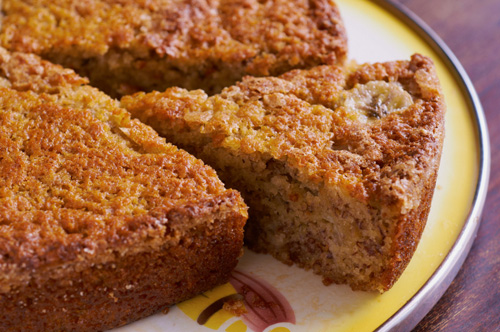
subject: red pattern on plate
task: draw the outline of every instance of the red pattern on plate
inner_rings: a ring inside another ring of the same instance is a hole
[[[296,321],[294,312],[286,298],[275,288],[265,281],[239,271],[234,270],[229,281],[239,294],[243,296],[246,308],[248,312],[242,315],[242,319],[248,327],[256,332],[262,332],[268,327],[275,324],[283,322],[288,322],[294,324]]]

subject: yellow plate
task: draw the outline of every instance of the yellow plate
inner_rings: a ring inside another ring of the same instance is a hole
[[[258,255],[247,250],[236,269],[242,273],[242,278],[250,278],[252,285],[267,292],[267,296],[284,296],[285,300],[279,298],[275,300],[285,305],[276,309],[274,314],[281,314],[289,322],[273,324],[269,326],[254,324],[244,317],[237,317],[223,310],[218,311],[208,319],[199,319],[205,310],[225,296],[233,296],[239,284],[234,281],[173,307],[167,315],[158,314],[114,331],[216,331],[239,332],[261,330],[277,332],[296,331],[365,331],[399,329],[409,330],[428,312],[449,285],[465,258],[478,227],[480,214],[484,202],[489,172],[489,149],[487,131],[482,110],[474,90],[460,65],[444,44],[414,15],[387,1],[337,0],[346,25],[349,39],[349,57],[359,62],[371,62],[407,59],[414,53],[418,52],[431,57],[436,65],[447,103],[446,132],[443,155],[430,215],[419,246],[411,262],[399,280],[391,290],[381,295],[363,292],[353,292],[349,287],[340,285],[323,286],[320,277],[310,272],[282,264],[267,255]],[[259,317],[260,320],[272,322],[272,318]]]

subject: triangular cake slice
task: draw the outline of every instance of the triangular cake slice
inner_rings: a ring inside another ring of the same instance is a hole
[[[243,242],[243,227],[247,216],[246,207],[237,191],[225,189],[214,170],[186,152],[168,144],[149,127],[135,120],[112,99],[89,85],[72,71],[41,60],[36,56],[0,50],[0,325],[3,331],[102,331],[144,317],[227,281],[241,253]]]
[[[386,291],[397,280],[413,255],[427,219],[434,190],[443,141],[445,106],[432,60],[420,55],[413,55],[412,60],[360,65],[345,69],[332,66],[322,66],[309,70],[295,70],[278,77],[245,77],[242,82],[223,90],[221,94],[209,97],[203,92],[172,88],[165,91],[124,97],[121,104],[134,116],[151,125],[170,141],[184,148],[214,167],[227,186],[240,190],[251,210],[245,238],[249,247],[259,252],[266,252],[286,263],[293,263],[322,275],[325,283],[348,283],[353,289]]]
[[[347,52],[347,37],[338,9],[333,0],[192,0],[178,1],[150,0],[146,1],[128,0],[113,1],[105,0],[75,1],[47,0],[30,1],[22,0],[3,0],[0,44],[9,50],[35,53],[51,61],[76,70],[79,74],[90,78],[91,84],[114,96],[140,91],[163,90],[174,85],[190,89],[200,88],[210,94],[217,92],[241,79],[243,75],[278,75],[295,68],[307,68],[318,65],[343,63]]]

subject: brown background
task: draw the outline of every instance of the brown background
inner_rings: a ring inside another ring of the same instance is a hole
[[[470,253],[463,266],[447,291],[437,304],[413,331],[500,331],[500,0],[394,0],[404,5],[420,17],[439,35],[455,54],[469,75],[482,102],[489,129],[491,148],[491,171],[489,188],[481,225]]]

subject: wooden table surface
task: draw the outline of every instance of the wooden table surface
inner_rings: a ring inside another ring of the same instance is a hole
[[[408,8],[425,21],[444,41],[451,49],[464,67],[473,83],[482,103],[488,124],[492,154],[490,182],[481,225],[469,255],[454,281],[444,295],[432,310],[413,331],[500,331],[500,0],[395,0]]]

